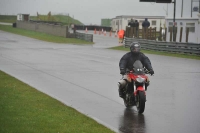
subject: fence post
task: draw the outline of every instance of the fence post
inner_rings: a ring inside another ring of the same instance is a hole
[[[160,34],[159,41],[162,41],[163,36],[162,35],[162,27],[160,27]]]
[[[139,26],[136,30],[137,38],[139,38],[140,31]]]
[[[130,32],[130,38],[132,38],[134,33],[133,29],[134,31],[133,27],[129,28],[131,29]]]
[[[132,28],[134,29],[134,37],[137,37],[136,31],[136,27]]]
[[[142,39],[144,39],[144,28],[142,26]]]
[[[176,43],[177,33],[177,27],[175,27],[174,31],[175,29],[175,36],[174,34],[175,38],[174,40]]]
[[[155,35],[155,41],[156,39],[157,35],[156,37],[157,31],[155,26],[155,32],[154,37]]]
[[[145,39],[148,39],[149,28],[147,27],[145,27]]]
[[[172,42],[172,27],[170,27],[170,42]]]
[[[167,33],[167,28],[165,28],[165,30],[164,41],[166,41]]]
[[[179,42],[182,42],[182,35],[183,27],[181,27],[180,30],[180,35]]]
[[[189,28],[187,26],[186,33],[186,42],[188,42],[189,30]]]
[[[148,39],[152,40],[152,27],[150,27],[149,31],[150,29],[150,35],[148,35],[149,38]]]
[[[129,37],[129,32],[130,34],[129,30],[130,31],[128,26],[126,26],[126,34],[125,32],[126,37]]]

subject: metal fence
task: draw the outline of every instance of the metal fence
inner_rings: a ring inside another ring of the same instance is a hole
[[[187,43],[171,42],[165,42],[150,40],[143,39],[129,38],[125,37],[123,43],[125,47],[130,47],[131,42],[136,41],[134,42],[139,42],[141,45],[141,49],[150,50],[160,51],[171,52],[177,53],[192,54],[200,55],[200,44],[194,43]]]
[[[76,32],[75,35],[76,38],[83,40],[90,41],[88,42],[93,42],[93,35],[92,34],[88,34]]]

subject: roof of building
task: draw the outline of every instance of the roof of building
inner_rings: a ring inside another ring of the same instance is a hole
[[[198,18],[175,18],[175,20],[198,20]],[[173,20],[173,18],[166,18],[166,20]]]
[[[120,15],[122,16],[117,16],[114,18],[112,19],[117,19],[121,18],[119,19],[124,18],[131,18],[144,19],[146,18],[151,19],[165,19],[165,16],[146,16],[132,15]]]

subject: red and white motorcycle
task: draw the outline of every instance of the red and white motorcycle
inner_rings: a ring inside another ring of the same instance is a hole
[[[143,113],[145,109],[146,95],[147,87],[149,83],[148,75],[147,77],[145,74],[149,74],[147,70],[143,67],[142,63],[138,60],[133,64],[133,70],[129,71],[124,75],[123,76],[119,83],[122,88],[124,91],[124,98],[123,98],[125,106],[128,107],[136,106],[139,113]]]

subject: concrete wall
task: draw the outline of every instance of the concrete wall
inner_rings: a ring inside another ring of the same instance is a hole
[[[44,23],[39,23],[33,22],[17,21],[17,28],[25,29],[27,30],[31,30],[39,32],[41,32],[49,34],[58,36],[67,37],[69,33],[68,32],[68,27],[66,26],[56,25]]]

